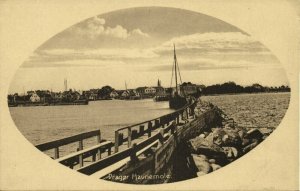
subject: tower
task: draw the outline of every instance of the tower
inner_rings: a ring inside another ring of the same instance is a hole
[[[158,78],[157,86],[160,87],[161,87],[161,82]]]
[[[67,80],[68,79],[64,79],[64,91],[68,91]]]

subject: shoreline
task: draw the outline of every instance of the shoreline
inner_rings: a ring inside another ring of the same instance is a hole
[[[217,94],[213,94],[201,95],[200,97],[210,96],[214,96],[227,95],[239,95],[254,94],[252,95],[261,94],[280,94],[289,93],[289,94],[292,92],[253,92],[251,93],[229,93]]]

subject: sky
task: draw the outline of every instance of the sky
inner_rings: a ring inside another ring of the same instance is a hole
[[[10,93],[17,92],[21,93],[29,90],[46,89],[57,91],[63,91],[65,77],[68,81],[68,88],[79,90],[85,90],[93,88],[100,88],[105,85],[109,85],[116,89],[125,89],[125,80],[128,88],[135,88],[141,86],[155,86],[159,78],[164,87],[170,87],[171,83],[173,56],[173,43],[176,47],[176,53],[180,70],[182,81],[208,85],[232,81],[242,85],[250,85],[254,83],[270,86],[289,85],[284,70],[274,55],[265,47],[245,32],[233,26],[218,19],[202,14],[181,9],[157,7],[146,7],[120,10],[96,16],[83,21],[69,28],[54,36],[39,47],[19,68],[10,87]]]

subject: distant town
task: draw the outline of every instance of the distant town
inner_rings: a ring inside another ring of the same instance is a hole
[[[9,107],[18,106],[63,105],[86,105],[89,101],[106,100],[118,99],[123,100],[135,100],[159,97],[167,97],[171,95],[174,89],[175,88],[166,88],[161,86],[161,82],[159,79],[156,86],[148,87],[138,87],[134,89],[127,89],[127,87],[123,90],[117,90],[108,85],[104,86],[100,88],[81,91],[77,91],[73,89],[68,89],[67,84],[67,80],[64,80],[64,91],[60,92],[55,92],[48,90],[31,90],[21,95],[14,93],[7,96]],[[190,82],[185,82],[180,85],[180,91],[185,93],[187,95],[210,95],[227,94],[250,93],[279,92],[290,92],[290,86],[285,86],[271,87],[263,86],[257,83],[250,86],[245,86],[238,85],[234,82],[229,82],[208,86],[194,84]]]

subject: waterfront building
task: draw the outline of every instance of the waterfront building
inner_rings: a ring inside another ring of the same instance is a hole
[[[40,102],[41,100],[39,96],[38,96],[35,92],[31,94],[30,99],[31,102]]]
[[[122,98],[129,98],[130,96],[130,91],[128,90],[126,90],[122,92],[121,95]]]
[[[31,95],[30,96],[36,92],[34,91],[30,90],[32,91],[27,91],[27,95]]]
[[[196,84],[192,84],[191,82],[185,82],[181,84],[180,87],[180,92],[183,92],[183,94],[188,95],[193,95],[197,93],[198,92],[198,88]]]
[[[116,98],[120,96],[119,95],[117,91],[115,90],[113,90],[110,94],[111,99],[112,98]]]
[[[154,95],[156,93],[156,89],[153,87],[149,87],[145,89],[145,94],[150,95]]]
[[[136,88],[136,90],[139,94],[144,95],[145,93],[145,89],[147,89],[147,88],[145,85],[144,87],[140,87]]]

